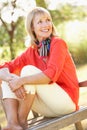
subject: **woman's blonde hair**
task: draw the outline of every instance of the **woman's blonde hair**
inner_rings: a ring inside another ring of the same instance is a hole
[[[39,14],[48,14],[52,20],[50,13],[48,12],[49,11],[44,8],[40,7],[36,7],[31,11],[29,12],[26,19],[25,26],[29,36],[31,38],[30,42],[31,40],[31,44],[35,43],[37,40],[35,34],[32,29],[33,27],[33,21],[36,15]],[[54,36],[57,35],[55,27],[53,23],[52,24],[52,34],[50,35]]]

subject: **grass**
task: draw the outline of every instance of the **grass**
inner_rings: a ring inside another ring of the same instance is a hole
[[[77,70],[77,74],[79,81],[82,81],[87,79],[87,75],[86,77],[87,71],[87,63],[86,65],[78,67]],[[87,105],[87,87],[83,88],[80,88],[80,94],[79,105],[83,105],[83,106]],[[2,127],[6,125],[6,120],[5,115],[2,108],[1,103],[0,106],[0,123],[2,126]],[[74,125],[75,124],[71,125],[60,130],[75,130],[75,126]],[[84,129],[85,130],[87,130],[87,120],[83,120],[82,122]]]

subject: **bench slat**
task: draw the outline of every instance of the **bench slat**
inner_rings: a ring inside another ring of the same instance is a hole
[[[72,113],[59,118],[58,117],[54,118],[44,118],[44,120],[39,120],[37,119],[39,118],[35,119],[39,121],[35,122],[37,123],[32,125],[34,126],[30,126],[27,130],[58,130],[71,124],[76,124],[76,126],[77,130],[83,130],[82,129],[80,122],[78,127],[77,128],[78,121],[79,123],[82,119],[83,120],[87,118],[87,107],[82,107],[84,108],[79,108],[81,109],[77,111]],[[80,129],[79,128],[80,126]]]

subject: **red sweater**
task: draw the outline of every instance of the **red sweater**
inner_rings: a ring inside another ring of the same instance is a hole
[[[43,57],[40,57],[37,51],[37,48],[32,47],[32,46],[30,47],[18,57],[10,62],[5,63],[2,67],[1,65],[0,68],[4,67],[8,67],[11,73],[21,74],[20,73],[20,72],[23,66],[28,65],[33,65],[42,70],[52,81],[53,82],[55,82],[62,88],[66,91],[76,105],[76,109],[78,109],[78,103],[79,93],[79,89],[78,80],[76,74],[76,69],[73,61],[67,47],[66,43],[61,39],[57,37],[53,37],[51,41],[50,52],[48,57],[47,58],[47,62],[44,62],[42,58]]]

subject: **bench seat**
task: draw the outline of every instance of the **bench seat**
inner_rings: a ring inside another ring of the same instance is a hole
[[[28,120],[28,122],[29,128],[26,130],[58,130],[72,124],[75,124],[76,130],[83,130],[83,128],[81,122],[83,120],[87,118],[87,107],[85,106],[86,107],[82,107],[77,111],[72,113],[58,118],[58,117],[53,118],[39,117]]]

